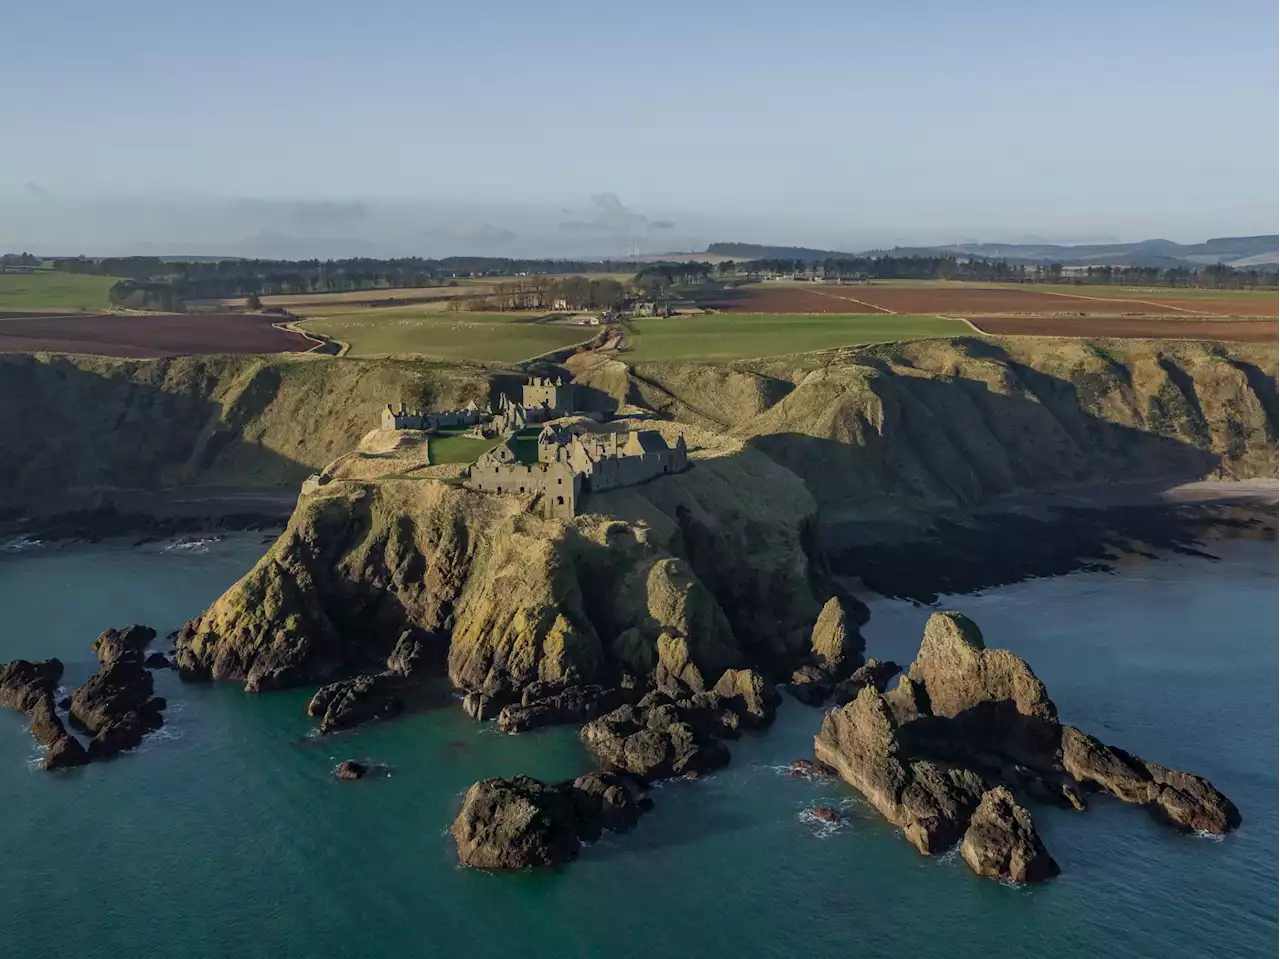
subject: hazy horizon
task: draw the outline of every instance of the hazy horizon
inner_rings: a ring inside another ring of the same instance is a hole
[[[641,14],[572,2],[533,7],[491,0],[455,10],[382,0],[353,9],[332,2],[259,4],[228,0],[214,16],[147,0],[101,5],[57,0],[8,12],[0,39],[0,79],[13,92],[2,108],[7,149],[0,151],[0,250],[63,255],[178,254],[300,257],[362,255],[617,256],[702,249],[711,241],[739,241],[848,250],[955,242],[1128,242],[1159,237],[1180,242],[1277,232],[1277,7],[1252,0],[1223,12],[1186,2],[1075,5],[1067,12],[998,1],[971,9],[929,0],[907,7],[818,2],[788,16],[760,3],[648,4]]]

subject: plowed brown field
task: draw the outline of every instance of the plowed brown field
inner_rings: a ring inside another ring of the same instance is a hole
[[[969,319],[982,332],[994,335],[1034,335],[1097,338],[1197,339],[1237,342],[1275,343],[1280,335],[1280,323],[1268,320],[1209,320],[1193,318],[1159,317],[1075,317],[1071,316],[1029,317],[974,316]]]
[[[896,313],[966,315],[977,313],[1034,313],[1079,312],[1109,314],[1134,313],[1179,314],[1179,310],[1173,307],[1119,300],[1109,300],[1027,290],[1013,287],[1007,289],[997,288],[925,286],[920,287],[870,285],[856,288],[845,287],[819,288],[835,294],[856,296],[860,300]]]
[[[1131,310],[1145,312],[1160,312],[1149,308],[1158,306],[1176,308],[1187,313],[1226,316],[1249,316],[1276,317],[1280,303],[1276,299],[1257,296],[1230,296],[1214,297],[1206,296],[1153,293],[1143,294],[1140,298],[1129,296],[1101,300],[1104,304],[1132,303]]]
[[[727,291],[717,297],[702,301],[701,305],[719,311],[755,314],[786,314],[809,313],[842,314],[877,314],[891,312],[869,304],[861,304],[849,298],[862,299],[859,292],[860,287],[835,287],[827,294],[816,292],[817,287],[798,284],[796,288],[779,286],[743,287]],[[833,295],[837,290],[841,296]]]
[[[190,354],[305,352],[318,345],[303,336],[274,328],[271,317],[241,314],[194,313],[187,314],[85,315],[6,315],[0,319],[0,352],[27,352],[40,351],[84,353],[125,357],[148,358]]]

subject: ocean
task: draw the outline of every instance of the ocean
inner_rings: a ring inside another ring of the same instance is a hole
[[[131,754],[56,775],[37,770],[38,748],[17,711],[0,712],[0,955],[19,957],[618,957],[1081,957],[1274,957],[1277,953],[1277,558],[1274,543],[1230,542],[1212,545],[1219,562],[1185,556],[1126,562],[1116,573],[1076,573],[943,600],[978,621],[989,644],[1017,651],[1046,683],[1065,720],[1153,761],[1206,775],[1241,808],[1244,827],[1220,841],[1177,834],[1140,809],[1098,798],[1087,813],[1035,806],[1036,823],[1063,875],[1031,889],[976,878],[955,854],[924,859],[840,782],[797,780],[784,774],[789,760],[808,756],[823,714],[785,697],[774,727],[731,744],[732,764],[712,777],[656,787],[654,810],[630,833],[608,835],[562,869],[499,875],[458,867],[447,830],[466,787],[479,778],[523,772],[552,780],[591,768],[573,727],[505,736],[448,706],[321,739],[304,713],[309,690],[247,696],[235,685],[182,684],[170,671],[157,672],[157,692],[168,699],[167,725]],[[61,657],[72,688],[97,668],[88,644],[103,628],[141,621],[166,634],[218,597],[265,549],[260,533],[195,543],[39,545],[0,552],[0,659]],[[897,601],[873,600],[867,654],[909,662],[930,610]],[[383,764],[385,775],[356,782],[332,780],[331,767],[346,757]],[[846,821],[834,829],[806,815],[814,805],[842,806]]]

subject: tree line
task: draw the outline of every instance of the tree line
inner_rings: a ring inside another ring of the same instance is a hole
[[[613,278],[591,278],[576,275],[565,277],[528,276],[496,284],[490,292],[457,297],[449,301],[449,310],[476,310],[489,311],[566,309],[564,310],[607,310],[619,308],[631,297],[631,293],[624,284]]]

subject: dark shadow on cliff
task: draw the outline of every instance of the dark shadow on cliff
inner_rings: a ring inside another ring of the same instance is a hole
[[[1155,548],[1193,552],[1215,519],[1205,508],[1159,506],[1026,508],[995,509],[1002,501],[1091,484],[1129,484],[1145,480],[1170,486],[1202,479],[1217,472],[1222,458],[1207,448],[1210,435],[1189,375],[1170,362],[1162,362],[1173,386],[1153,402],[1147,418],[1168,433],[1178,432],[1194,441],[1114,423],[1089,413],[1076,383],[1016,363],[997,343],[966,339],[963,346],[970,355],[999,362],[1010,370],[1020,391],[999,394],[977,379],[895,375],[887,364],[873,359],[863,365],[887,374],[868,383],[882,404],[884,423],[859,422],[855,403],[842,426],[858,438],[850,443],[795,432],[756,436],[747,443],[802,477],[819,502],[824,549],[835,573],[860,577],[874,591],[930,603],[941,593],[966,592],[1039,575],[1054,575],[1107,562],[1134,540]],[[1252,535],[1275,535],[1264,516],[1227,518],[1226,525]],[[1248,383],[1265,407],[1268,390],[1274,407],[1275,381],[1254,367]]]
[[[13,530],[62,530],[70,535],[104,535],[151,528],[152,520],[185,530],[205,517],[237,517],[239,525],[251,525],[253,517],[286,518],[291,510],[290,497],[266,496],[263,501],[237,505],[233,497],[223,503],[213,487],[204,498],[190,497],[179,507],[162,495],[231,477],[238,481],[219,483],[225,492],[250,488],[293,493],[312,468],[243,438],[241,424],[272,401],[279,375],[265,368],[248,385],[228,418],[219,403],[210,398],[219,373],[214,357],[206,375],[190,377],[179,387],[165,383],[170,360],[104,362],[96,372],[94,362],[61,357],[41,359],[25,354],[0,355],[0,450],[0,523]]]

